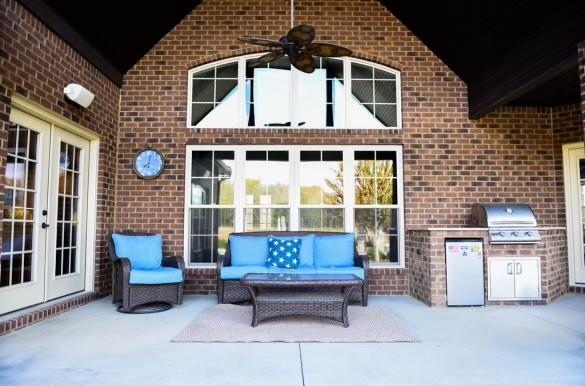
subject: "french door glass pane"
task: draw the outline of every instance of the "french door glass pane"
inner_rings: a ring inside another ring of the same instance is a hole
[[[33,260],[32,255],[34,218],[36,189],[36,175],[37,133],[23,126],[11,124],[8,131],[8,152],[6,160],[4,181],[5,185],[4,194],[4,216],[2,222],[2,251],[0,257],[0,288],[32,281]]]
[[[218,254],[224,254],[227,244],[228,237],[230,233],[234,232],[234,216],[235,210],[232,208],[192,208],[190,212],[190,239],[191,243],[190,254],[190,263],[208,263],[215,262]]]
[[[356,208],[354,211],[354,231],[356,235],[358,251],[361,254],[365,254],[374,262],[387,262],[398,263],[398,227],[397,220],[398,210],[394,208]]]
[[[79,228],[79,219],[78,214],[80,202],[79,191],[81,161],[81,149],[62,141],[60,146],[59,169],[59,182],[57,202],[57,229],[56,252],[55,276],[65,275],[76,272],[77,246],[77,232]]]
[[[344,229],[344,208],[300,208],[300,230],[305,231],[337,231],[342,232]]]
[[[579,193],[581,202],[581,226],[583,230],[582,234],[583,236],[583,251],[585,251],[585,163],[585,159],[579,159],[579,184],[581,188]],[[585,252],[582,257],[583,261],[583,265],[585,265]]]
[[[245,222],[245,231],[258,231],[273,230],[284,231],[289,230],[289,208],[248,208],[244,210]]]

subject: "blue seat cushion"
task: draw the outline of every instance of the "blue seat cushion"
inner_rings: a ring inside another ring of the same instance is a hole
[[[136,236],[116,234],[114,233],[112,237],[117,256],[130,259],[132,269],[137,269],[144,270],[158,268],[161,266],[162,258],[162,246],[163,244],[161,235],[143,236]]]
[[[274,267],[290,269],[295,269],[299,267],[300,263],[299,255],[302,248],[302,240],[295,238],[286,240],[275,238],[269,236],[267,240],[268,244],[268,248],[267,267]]]
[[[182,271],[180,269],[168,267],[161,267],[153,269],[132,269],[130,272],[130,277],[129,284],[162,284],[179,283],[183,281]]]
[[[231,258],[231,266],[244,266],[248,265],[255,266],[261,266],[266,264],[268,252],[267,236],[254,236],[230,235],[229,238]]]
[[[299,268],[291,270],[292,269],[273,267],[269,267],[268,269],[268,273],[283,274],[313,274],[317,273],[317,271],[314,267],[308,266],[300,266]]]
[[[220,275],[221,275],[221,279],[226,280],[238,280],[246,274],[249,273],[267,273],[267,268],[263,263],[262,265],[236,266],[232,266],[222,267]],[[288,273],[291,271],[287,269]]]
[[[364,269],[361,267],[357,267],[353,266],[351,267],[348,266],[344,267],[320,267],[316,268],[316,273],[321,274],[353,274],[357,276],[363,280],[364,278]]]
[[[348,233],[340,235],[319,235],[315,236],[314,251],[315,267],[339,267],[354,266],[354,233]]]
[[[314,266],[314,244],[315,234],[307,234],[309,235],[297,236],[276,236],[270,235],[269,237],[285,240],[297,239],[301,240],[302,244],[299,257],[301,266]]]

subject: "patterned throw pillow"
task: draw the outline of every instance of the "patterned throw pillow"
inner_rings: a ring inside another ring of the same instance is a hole
[[[267,265],[273,267],[293,269],[298,268],[300,264],[300,259],[299,257],[302,240],[298,239],[293,239],[283,240],[270,237],[269,236],[268,241],[269,252],[267,260]]]

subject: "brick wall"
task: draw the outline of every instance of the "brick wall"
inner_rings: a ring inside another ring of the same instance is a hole
[[[150,50],[126,75],[121,98],[116,219],[116,229],[139,229],[164,233],[168,253],[183,254],[184,178],[186,144],[403,144],[405,213],[407,227],[462,226],[470,222],[470,204],[477,201],[522,201],[535,208],[541,225],[563,225],[564,208],[559,198],[558,146],[565,142],[563,132],[570,131],[573,136],[576,106],[565,106],[558,115],[550,108],[504,107],[477,121],[468,120],[466,85],[386,9],[375,0],[319,2],[296,0],[295,24],[308,23],[316,27],[319,40],[336,42],[352,49],[357,57],[380,63],[400,70],[402,75],[403,130],[224,129],[186,129],[187,71],[193,67],[223,58],[254,52],[254,48],[240,46],[236,39],[240,35],[257,35],[275,39],[288,30],[290,16],[287,2],[255,0],[242,4],[231,0],[208,0],[199,6]],[[139,180],[131,170],[134,154],[146,145],[160,149],[169,163],[161,178],[150,181]],[[408,276],[390,276],[385,287],[408,291]],[[198,284],[213,285],[206,273],[196,274],[189,272],[189,288],[195,291]]]
[[[0,0],[0,175],[4,176],[4,164],[6,156],[8,125],[8,121],[11,109],[11,98],[14,92],[42,105],[56,114],[63,116],[100,135],[100,146],[95,267],[95,288],[97,293],[106,294],[110,292],[111,269],[108,260],[106,242],[106,235],[113,227],[117,124],[118,118],[118,105],[120,89],[14,0]],[[65,100],[63,88],[70,82],[82,84],[96,95],[94,102],[87,110]],[[3,213],[4,193],[2,184],[0,194],[0,217]]]
[[[581,101],[582,123],[583,128],[585,131],[585,40],[578,45],[578,48],[579,74],[581,90]]]

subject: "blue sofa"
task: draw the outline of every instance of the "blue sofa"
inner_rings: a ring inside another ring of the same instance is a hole
[[[361,256],[357,252],[353,233],[331,232],[289,232],[276,231],[272,232],[250,232],[234,233],[230,235],[225,255],[218,257],[217,266],[217,289],[218,303],[232,303],[250,300],[250,295],[247,288],[240,285],[239,279],[248,273],[285,273],[354,274],[363,279],[363,285],[357,290],[353,290],[350,300],[361,302],[362,306],[367,306],[368,296],[368,261],[366,256]],[[267,241],[269,236],[282,239],[298,238],[302,239],[300,254],[300,267],[295,269],[268,267],[266,263],[268,252],[268,245]]]

